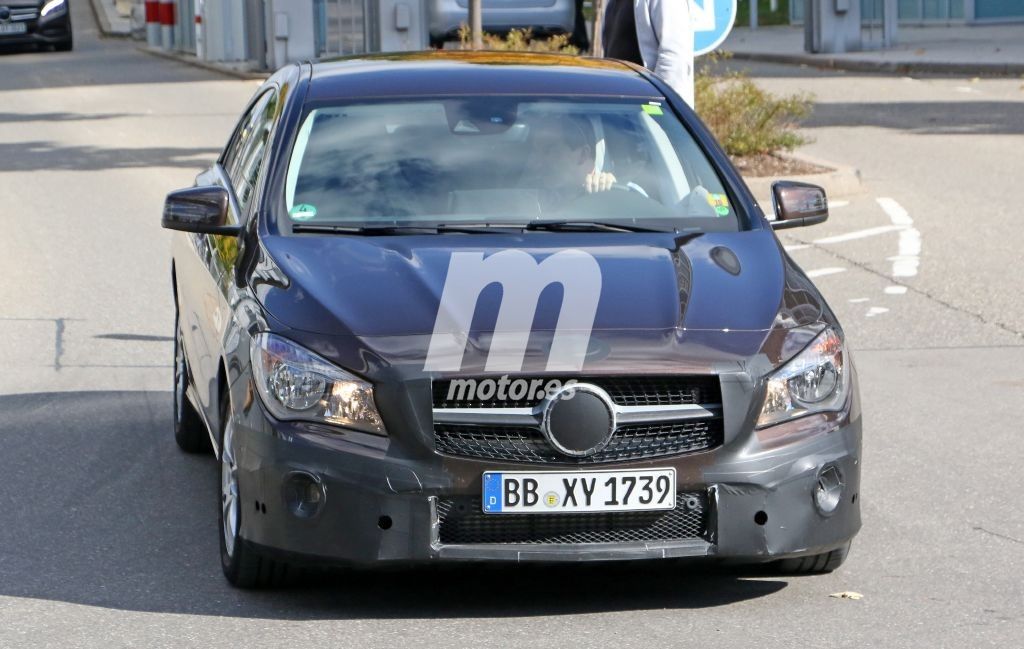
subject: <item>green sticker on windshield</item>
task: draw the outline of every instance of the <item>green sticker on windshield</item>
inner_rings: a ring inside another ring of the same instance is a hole
[[[728,216],[730,213],[729,201],[727,196],[723,194],[719,194],[709,193],[706,198],[709,204],[719,216]]]
[[[660,105],[652,104],[645,104],[641,106],[645,113],[655,116],[663,115],[663,111]]]
[[[315,206],[308,204],[297,204],[289,212],[291,219],[298,221],[306,221],[315,218],[317,214],[317,210]]]

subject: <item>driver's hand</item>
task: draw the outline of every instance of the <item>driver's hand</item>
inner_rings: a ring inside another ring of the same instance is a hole
[[[585,185],[587,193],[593,193],[602,192],[610,190],[617,181],[615,176],[609,172],[602,172],[592,171],[586,176]]]

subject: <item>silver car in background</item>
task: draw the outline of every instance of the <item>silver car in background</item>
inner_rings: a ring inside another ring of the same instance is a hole
[[[537,33],[572,33],[574,26],[575,0],[483,0],[482,22],[484,30],[488,32],[506,32],[514,28],[531,28]],[[426,0],[429,18],[429,28],[431,43],[437,45],[455,34],[461,24],[468,22],[468,8],[469,0]]]

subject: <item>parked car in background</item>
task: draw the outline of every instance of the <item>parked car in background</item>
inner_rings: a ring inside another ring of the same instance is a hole
[[[861,417],[856,375],[839,321],[809,278],[788,256],[773,230],[823,222],[829,213],[823,189],[802,183],[775,182],[772,219],[766,217],[721,148],[683,100],[649,72],[627,63],[561,55],[433,51],[360,57],[284,67],[257,91],[218,162],[166,200],[163,225],[174,232],[172,278],[175,302],[175,436],[184,451],[214,450],[221,460],[221,560],[226,578],[240,587],[276,583],[296,564],[375,564],[452,561],[599,561],[681,558],[775,563],[786,572],[829,572],[841,564],[860,525]]]
[[[535,33],[571,33],[575,25],[575,0],[483,0],[483,28],[485,32],[500,33],[516,28],[532,28]],[[436,46],[455,35],[461,24],[467,22],[469,0],[427,0],[431,44]]]
[[[71,18],[67,0],[0,0],[0,45],[51,45],[58,51],[70,51],[73,46]]]

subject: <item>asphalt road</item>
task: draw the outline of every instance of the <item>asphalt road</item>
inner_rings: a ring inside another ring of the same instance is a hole
[[[846,327],[861,376],[865,423],[863,526],[847,565],[829,576],[780,578],[659,565],[467,568],[331,574],[284,591],[246,592],[230,589],[219,573],[215,514],[217,470],[213,459],[178,454],[170,434],[170,303],[168,237],[158,226],[162,197],[214,158],[255,83],[231,80],[140,53],[131,42],[96,39],[91,15],[78,3],[75,52],[0,54],[0,391],[0,647],[244,646],[655,647],[1019,647],[1024,597],[1024,480],[1020,415],[1024,400],[1024,310],[1021,211],[1024,199],[1024,91],[1021,80],[905,79],[754,66],[753,72],[772,91],[813,91],[820,102],[806,129],[809,154],[862,169],[864,193],[837,201],[829,223],[783,235],[795,258],[813,275]],[[864,594],[860,601],[828,597],[842,590]]]

